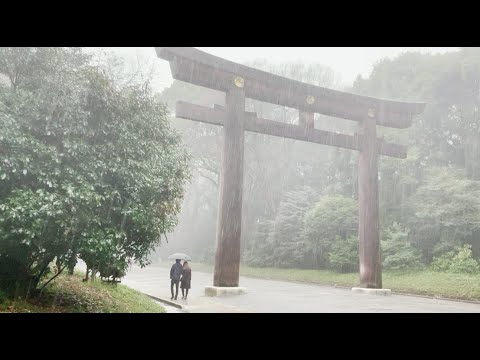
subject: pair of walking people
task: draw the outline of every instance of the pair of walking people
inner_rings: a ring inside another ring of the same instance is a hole
[[[172,265],[170,273],[171,285],[171,300],[177,300],[179,287],[180,284],[182,295],[182,300],[186,300],[188,296],[188,292],[191,286],[191,269],[187,261],[184,262],[182,267],[181,260],[177,259],[175,264]],[[175,288],[175,295],[174,292],[174,286]]]

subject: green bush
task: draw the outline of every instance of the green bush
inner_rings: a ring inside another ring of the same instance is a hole
[[[328,196],[323,198],[309,211],[304,215],[304,230],[302,236],[304,243],[304,254],[306,261],[311,261],[313,268],[328,268],[329,264],[329,253],[334,252],[333,260],[336,262],[339,258],[346,259],[343,255],[337,259],[335,255],[337,252],[345,255],[345,249],[340,245],[334,245],[339,242],[335,240],[338,237],[344,241],[351,237],[356,237],[358,232],[358,206],[354,199],[340,195],[338,196]]]
[[[421,256],[421,251],[413,247],[408,240],[408,229],[404,229],[399,223],[394,223],[384,231],[383,240],[381,241],[383,262],[383,268],[387,270],[397,270],[418,269],[422,267]]]
[[[414,270],[424,267],[420,260],[421,256],[419,251],[408,246],[404,246],[403,250],[396,254],[393,254],[385,258],[383,262],[383,268],[386,270]]]
[[[450,272],[450,268],[452,263],[452,261],[456,254],[456,250],[452,250],[440,256],[434,258],[430,266],[431,269],[438,272]]]
[[[358,237],[351,236],[346,239],[336,238],[332,246],[331,250],[329,254],[329,267],[333,270],[340,273],[357,272],[359,268],[358,241]]]
[[[245,264],[252,266],[266,267],[270,266],[283,268],[302,267],[309,267],[311,263],[306,254],[309,254],[304,244],[302,235],[303,225],[303,221],[305,214],[313,203],[317,193],[311,188],[307,186],[302,186],[286,192],[283,195],[274,219],[260,219],[253,234],[253,239],[249,243],[244,256],[244,260]]]
[[[463,247],[447,253],[437,258],[435,258],[431,264],[431,269],[435,271],[441,272],[456,273],[463,273],[476,274],[480,272],[480,264],[473,258],[472,254],[471,245],[464,245]]]

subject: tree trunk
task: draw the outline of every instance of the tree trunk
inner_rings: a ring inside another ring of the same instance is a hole
[[[85,282],[89,280],[89,274],[90,270],[88,266],[88,264],[86,270],[86,275],[84,280],[83,281]]]

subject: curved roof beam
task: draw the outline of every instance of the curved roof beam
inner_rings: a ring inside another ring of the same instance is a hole
[[[396,128],[406,128],[411,126],[413,116],[420,114],[424,111],[426,104],[394,101],[347,93],[305,83],[276,75],[217,57],[194,48],[182,47],[156,47],[157,56],[170,62],[173,77],[178,80],[224,92],[228,91],[236,79],[241,78],[240,81],[245,90],[245,96],[252,99],[315,113],[356,121],[362,121],[367,116],[375,118],[378,125]]]

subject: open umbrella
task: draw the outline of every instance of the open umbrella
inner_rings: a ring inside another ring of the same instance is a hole
[[[172,259],[177,260],[177,259],[191,261],[191,257],[183,253],[174,253],[168,257],[168,259]]]

